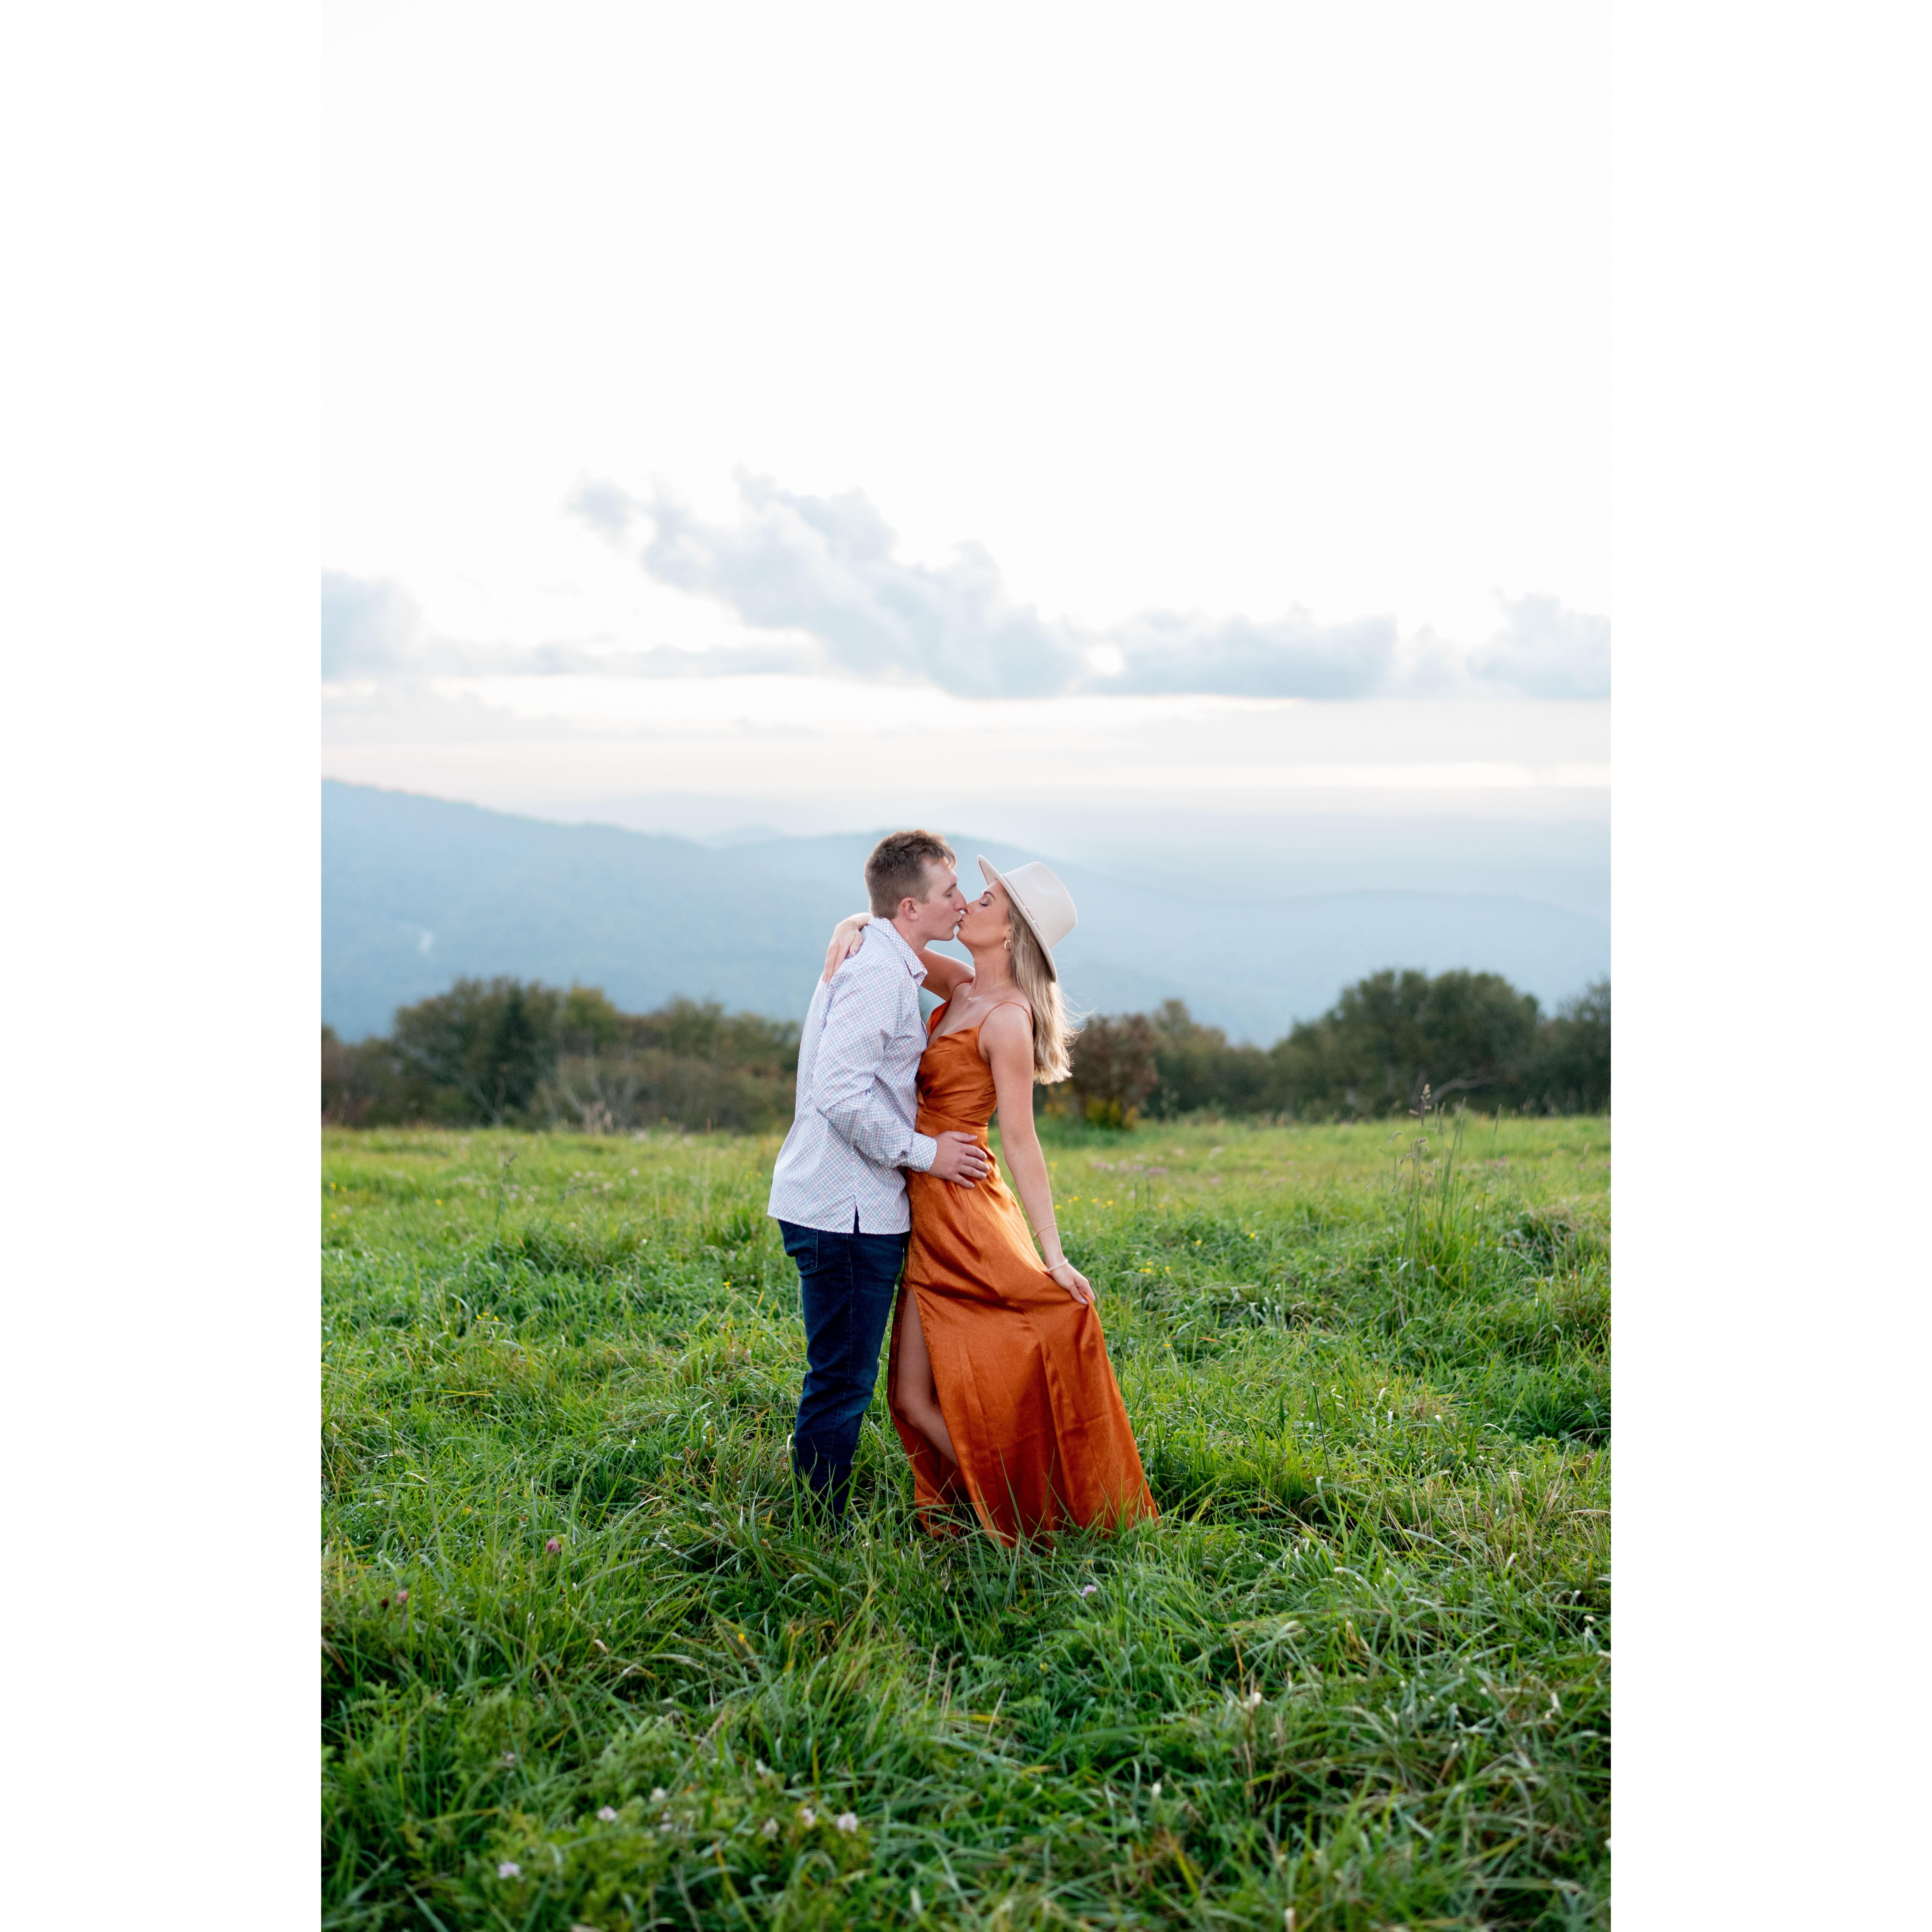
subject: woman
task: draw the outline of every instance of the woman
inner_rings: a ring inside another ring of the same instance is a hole
[[[1033,1085],[1067,1077],[1070,1036],[1051,949],[1076,923],[1071,898],[1051,869],[1034,861],[1004,877],[981,857],[987,890],[968,907],[957,932],[973,964],[921,948],[927,988],[940,995],[918,1073],[919,1132],[985,1131],[996,1108],[1017,1202],[995,1163],[987,1180],[968,1188],[909,1171],[911,1234],[891,1340],[887,1393],[893,1420],[915,1468],[915,1500],[929,1529],[940,1534],[934,1513],[968,1502],[988,1532],[1004,1543],[1066,1524],[1106,1526],[1156,1514],[1106,1348],[1090,1283],[1065,1257],[1055,1222],[1050,1183],[1034,1123]],[[842,922],[828,954],[827,976],[857,944],[866,916]],[[1027,1231],[1029,1219],[1045,1252],[1043,1262]]]

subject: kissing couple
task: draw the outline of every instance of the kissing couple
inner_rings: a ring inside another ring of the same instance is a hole
[[[881,839],[863,868],[871,910],[836,927],[801,1037],[795,1120],[777,1159],[768,1208],[799,1270],[808,1361],[792,1441],[795,1474],[836,1520],[844,1516],[858,1438],[890,1321],[889,1406],[914,1472],[914,1503],[932,1534],[964,1505],[1003,1544],[1069,1524],[1110,1527],[1156,1514],[1108,1357],[1090,1283],[1064,1255],[1034,1116],[1034,1086],[1067,1077],[1072,1035],[1052,952],[1076,923],[1072,898],[1050,868],[1033,861],[1002,875],[981,857],[985,892],[969,902],[960,889],[952,850],[935,834],[910,830]],[[986,1137],[997,1110],[1010,1191]],[[972,956],[970,966],[931,949],[956,938]],[[920,1018],[922,983],[942,1000],[927,1023]]]

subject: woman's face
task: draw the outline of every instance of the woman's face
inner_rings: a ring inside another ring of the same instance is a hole
[[[961,920],[957,938],[970,950],[984,950],[1002,945],[1010,932],[1010,915],[1006,895],[1003,887],[996,884],[989,886],[980,898],[969,902]]]

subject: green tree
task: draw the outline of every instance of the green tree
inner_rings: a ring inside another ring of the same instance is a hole
[[[446,1118],[481,1118],[496,1124],[527,1109],[556,1059],[565,995],[541,983],[501,976],[489,980],[459,979],[447,992],[397,1011],[392,1034],[396,1054],[404,1068],[430,1090],[433,1112]]]
[[[1280,1103],[1286,1111],[1331,1111],[1351,1115],[1402,1112],[1409,1107],[1426,1082],[1438,1096],[1465,1090],[1515,1103],[1537,1045],[1539,1006],[1534,996],[1519,992],[1499,975],[1457,969],[1432,976],[1414,970],[1384,970],[1345,989],[1334,1007],[1315,1021],[1299,1023],[1270,1051]]]
[[[1230,1044],[1223,1030],[1194,1022],[1184,1002],[1170,998],[1152,1016],[1157,1082],[1148,1100],[1148,1112],[1162,1118],[1211,1109],[1238,1114],[1263,1112],[1269,1105],[1272,1069],[1267,1054],[1258,1046]]]
[[[697,1002],[680,997],[652,1012],[628,1018],[627,1037],[632,1046],[771,1076],[794,1077],[796,1074],[800,1028],[797,1022],[769,1019],[752,1013],[727,1014],[717,1001]]]
[[[1554,1112],[1598,1112],[1609,1110],[1611,1096],[1611,992],[1608,978],[1594,982],[1583,994],[1568,1001],[1540,1029],[1536,1054],[1524,1079],[1526,1104]]]
[[[600,988],[587,988],[574,982],[562,1000],[558,1024],[558,1048],[562,1054],[594,1057],[624,1041],[630,1022]]]

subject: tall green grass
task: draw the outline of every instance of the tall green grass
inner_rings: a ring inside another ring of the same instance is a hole
[[[1132,1135],[1048,1129],[1069,1249],[1093,1278],[1162,1520],[1124,1534],[1005,1551],[974,1535],[935,1543],[912,1522],[904,1454],[877,1403],[862,1442],[850,1530],[834,1539],[795,1516],[785,1445],[803,1362],[795,1276],[761,1210],[775,1140],[337,1133],[324,1148],[325,1922],[336,1928],[1190,1926],[1323,1928],[1594,1926],[1607,1922],[1608,1124],[1592,1120],[1471,1124],[1454,1166],[1433,1119],[1394,1142],[1387,1129],[1156,1126]]]

